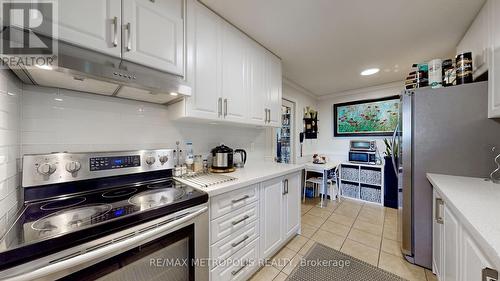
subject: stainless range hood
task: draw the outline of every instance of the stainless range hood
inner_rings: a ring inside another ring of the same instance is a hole
[[[25,83],[44,86],[55,87],[123,98],[162,104],[173,102],[183,96],[191,96],[191,89],[182,77],[174,75],[107,55],[58,41],[58,47],[57,66],[50,68],[12,68],[13,72]]]

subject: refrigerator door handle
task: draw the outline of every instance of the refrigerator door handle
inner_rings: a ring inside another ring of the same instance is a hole
[[[393,133],[391,147],[392,145],[391,151],[392,149],[392,154],[391,158],[393,166],[393,167],[395,174],[396,178],[398,175],[398,169],[396,166],[395,154],[394,147],[396,139],[396,137],[399,127],[399,121]]]

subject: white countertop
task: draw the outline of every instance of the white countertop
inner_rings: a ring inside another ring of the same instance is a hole
[[[458,218],[471,235],[485,252],[497,266],[500,266],[500,217],[497,215],[500,214],[500,185],[487,181],[482,178],[477,178],[452,176],[437,174],[427,174],[427,177],[438,192],[442,196],[445,203]]]
[[[234,190],[274,178],[292,173],[304,169],[304,164],[285,164],[261,161],[263,162],[253,162],[249,163],[243,168],[238,168],[235,172],[224,174],[225,175],[237,178],[236,180],[200,189],[209,194],[210,197],[214,196]]]

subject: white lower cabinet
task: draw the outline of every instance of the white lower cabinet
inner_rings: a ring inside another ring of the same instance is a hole
[[[285,176],[284,182],[286,191],[286,193],[283,198],[284,202],[283,207],[284,208],[282,213],[284,217],[283,220],[285,228],[284,230],[285,238],[287,238],[297,233],[300,227],[301,208],[301,204],[300,200],[301,196],[301,175],[297,173]]]
[[[291,238],[300,231],[300,198],[301,172],[296,172],[285,176],[278,177],[256,184],[218,195],[210,198],[210,257],[215,263],[210,264],[210,281],[229,280],[248,280],[259,268],[263,260],[272,257]]]
[[[434,189],[433,194],[433,202],[434,200],[433,208],[433,212],[434,216],[433,221],[433,227],[432,231],[433,235],[432,258],[433,263],[432,266],[433,272],[435,273],[439,280],[444,280],[442,268],[444,267],[443,262],[443,242],[444,230],[443,219],[441,215],[443,211],[442,210],[443,202],[441,198],[438,193]]]
[[[264,182],[261,186],[261,213],[264,214],[261,219],[261,251],[263,256],[269,256],[279,248],[282,243],[284,238],[283,231],[283,216],[281,215],[283,208],[283,199],[284,195],[283,178],[278,178]]]
[[[498,280],[491,277],[498,274],[495,267],[474,239],[464,227],[462,223],[457,217],[435,189],[433,198],[434,202],[433,245],[433,270],[439,281],[481,281],[486,280],[491,281]]]
[[[464,230],[462,233],[462,264],[461,273],[461,280],[474,281],[479,281],[486,280],[482,278],[483,273],[483,269],[488,268],[492,268],[492,264],[488,260],[476,243],[468,233]]]
[[[459,223],[455,217],[445,205],[444,210],[444,242],[444,263],[443,274],[444,280],[449,281],[454,281],[459,280],[459,260],[460,240],[459,235],[460,227]]]

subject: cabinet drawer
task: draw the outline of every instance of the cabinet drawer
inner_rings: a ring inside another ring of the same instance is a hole
[[[214,220],[210,222],[211,228],[210,227],[211,235],[211,242],[212,244],[227,236],[228,236],[244,228],[254,221],[258,218],[258,202],[255,202],[250,205],[225,215]]]
[[[211,211],[211,218],[214,219],[229,213],[232,211],[236,210],[258,200],[259,195],[258,190],[258,185],[254,185],[244,188],[240,189],[230,192],[216,196],[211,199],[211,203],[210,207]]]
[[[211,246],[211,256],[216,258],[222,260],[226,259],[230,257],[239,250],[245,247],[249,244],[259,236],[259,220],[254,220],[256,221],[251,222],[248,226],[243,229],[228,236]]]
[[[250,243],[245,247],[237,252],[234,256],[224,262],[221,262],[217,267],[212,270],[211,275],[211,280],[224,281],[232,281],[247,280],[257,269],[259,265],[258,260],[259,238]]]

